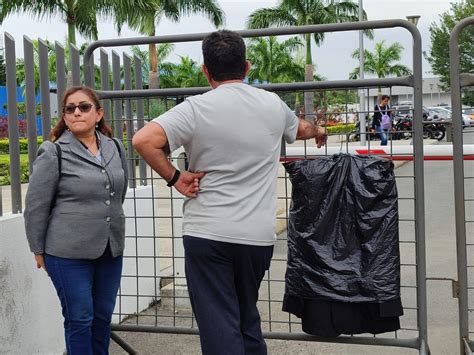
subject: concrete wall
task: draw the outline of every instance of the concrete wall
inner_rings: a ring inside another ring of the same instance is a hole
[[[22,215],[8,215],[0,218],[0,354],[62,354],[65,348],[63,338],[63,323],[58,297],[45,271],[41,269],[36,269],[36,264],[32,255],[29,251],[24,230],[24,221]]]
[[[36,264],[28,246],[25,233],[23,216],[8,214],[0,218],[0,354],[62,354],[65,348],[63,337],[63,320],[59,301],[54,288],[45,271],[41,269],[36,269]],[[146,309],[150,303],[156,299],[155,295],[159,295],[160,290],[155,290],[155,285],[159,285],[159,279],[142,277],[136,278],[137,273],[141,276],[160,275],[159,264],[152,258],[140,258],[140,256],[149,256],[158,255],[159,243],[154,238],[154,216],[151,187],[141,187],[128,192],[124,208],[127,217],[126,226],[126,242],[125,259],[120,293],[128,295],[151,295],[147,297],[140,297],[137,304],[137,297],[120,297],[115,311],[124,314],[133,314]],[[149,216],[149,218],[132,218],[136,216]],[[114,317],[113,322],[119,321],[118,317]],[[140,197],[136,201],[133,197]]]

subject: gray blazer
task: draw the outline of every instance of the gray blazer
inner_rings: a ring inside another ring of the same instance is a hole
[[[26,197],[24,216],[26,233],[31,251],[36,254],[45,253],[60,257],[76,259],[95,259],[101,256],[109,241],[113,257],[122,255],[124,247],[125,218],[122,206],[127,188],[127,166],[125,149],[120,142],[121,160],[116,146],[112,139],[100,134],[102,162],[98,162],[70,132],[66,131],[56,142],[60,145],[62,153],[61,177],[59,175],[58,156],[55,144],[47,140],[40,146],[33,168]]]

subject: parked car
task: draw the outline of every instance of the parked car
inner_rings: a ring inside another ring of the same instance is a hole
[[[445,106],[441,107],[442,106],[438,107],[430,107],[426,108],[429,110],[431,116],[437,115],[439,118],[447,121],[451,121],[452,119],[452,111]],[[462,118],[463,126],[467,127],[471,126],[471,117],[465,114],[462,114]]]
[[[462,108],[462,113],[469,116],[471,119],[471,125],[474,126],[474,108]]]

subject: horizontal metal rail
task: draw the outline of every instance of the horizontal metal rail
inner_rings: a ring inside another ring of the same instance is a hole
[[[329,343],[339,343],[363,345],[392,346],[418,349],[420,345],[419,339],[415,338],[410,339],[366,337],[352,336],[340,336],[336,338],[325,338],[300,333],[266,332],[262,332],[265,339],[287,340],[302,341],[315,341]],[[133,332],[156,333],[175,334],[198,335],[200,331],[196,328],[162,326],[134,325],[120,325],[112,324],[112,331]]]
[[[403,77],[380,79],[339,80],[329,81],[318,81],[290,83],[264,84],[252,85],[255,87],[274,92],[306,91],[315,90],[342,89],[347,88],[373,88],[383,86],[413,86],[413,76],[403,76]],[[140,98],[157,97],[186,96],[199,95],[210,91],[211,87],[196,87],[192,88],[178,88],[156,89],[136,90],[106,91],[96,91],[101,99],[121,99]]]

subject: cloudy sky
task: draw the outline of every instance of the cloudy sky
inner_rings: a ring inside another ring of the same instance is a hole
[[[450,6],[450,0],[363,0],[363,6],[368,15],[369,20],[404,18],[409,15],[421,15],[418,25],[423,41],[423,50],[429,51],[430,43],[429,25],[434,22],[439,22],[439,14],[448,10]],[[351,52],[358,47],[358,36],[357,32],[327,34],[323,46],[313,49],[313,58],[317,68],[317,72],[329,79],[347,79],[349,72],[358,65],[358,61],[351,58]],[[38,19],[23,15],[12,15],[6,19],[0,27],[0,32],[8,32],[15,38],[17,55],[22,56],[22,36],[25,35],[32,39],[41,38],[64,43],[67,30],[67,26],[60,18]],[[278,0],[217,0],[226,14],[225,28],[235,30],[244,29],[248,17],[254,10],[264,7],[272,7],[278,4]],[[207,19],[199,16],[185,17],[178,24],[172,23],[164,19],[157,28],[157,35],[204,32],[214,31],[214,28]],[[385,30],[375,30],[375,40],[365,39],[365,45],[369,50],[373,48],[375,43],[384,39],[389,44],[398,41],[406,48],[401,62],[411,68],[411,35],[404,29],[387,29]],[[188,55],[199,62],[203,62],[200,50],[200,43],[190,43],[176,44],[174,53],[169,59],[176,62],[178,55]],[[111,21],[103,20],[99,26],[99,39],[117,38],[117,34]],[[135,37],[141,35],[124,27],[120,37]],[[429,65],[424,59],[423,64],[423,76],[428,77],[433,76]],[[86,41],[78,35],[78,44]],[[128,48],[115,48],[120,53]]]

